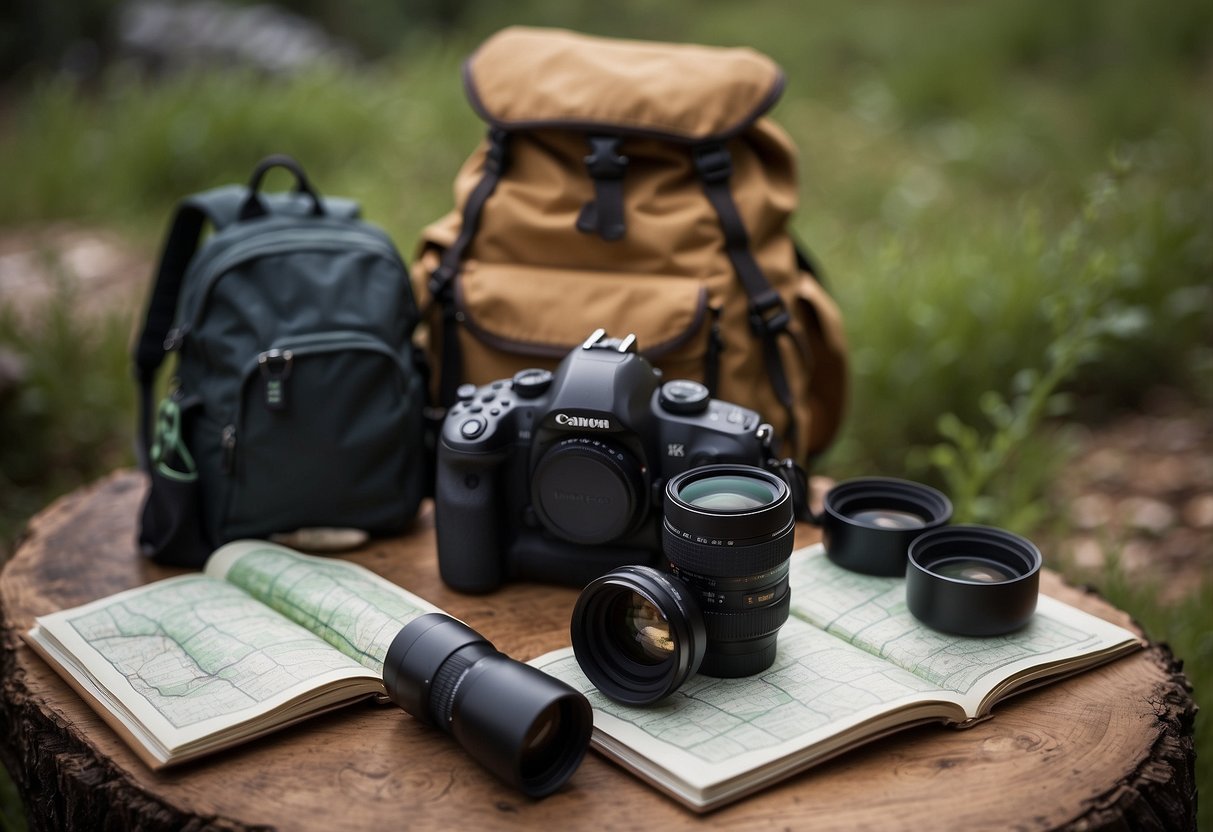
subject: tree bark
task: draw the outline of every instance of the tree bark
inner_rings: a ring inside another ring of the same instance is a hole
[[[208,759],[158,773],[150,772],[109,728],[19,639],[35,617],[181,572],[146,563],[136,552],[133,527],[145,484],[137,473],[121,472],[59,501],[36,517],[0,580],[4,632],[0,644],[0,752],[24,800],[31,829],[362,829],[394,827],[685,828],[700,819],[597,755],[590,755],[567,787],[545,801],[530,801],[493,780],[447,738],[392,707],[357,706],[313,720]],[[1165,645],[1150,648],[995,706],[993,718],[962,732],[926,725],[862,747],[709,815],[711,825],[745,829],[968,828],[1179,830],[1195,828],[1196,797],[1193,734],[1195,708],[1186,679]],[[509,654],[524,660],[568,643],[568,619],[577,591],[523,583],[480,598],[453,593],[438,579],[430,516],[425,512],[411,535],[375,542],[348,556],[464,619]],[[1042,579],[1044,592],[1123,626],[1134,627],[1129,618],[1093,594],[1066,585],[1052,572]],[[810,543],[815,532],[801,528],[797,545]]]

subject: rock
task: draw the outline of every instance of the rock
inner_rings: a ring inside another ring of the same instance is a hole
[[[1076,567],[1086,570],[1102,570],[1105,565],[1105,557],[1103,549],[1094,537],[1083,536],[1073,540],[1071,556]]]
[[[1142,496],[1135,496],[1121,500],[1118,505],[1118,511],[1126,524],[1132,528],[1147,532],[1158,536],[1175,525],[1176,513],[1172,507],[1158,499]]]
[[[1197,494],[1188,500],[1182,510],[1182,516],[1184,521],[1188,526],[1199,529],[1213,529],[1213,493]]]
[[[1112,502],[1107,496],[1099,493],[1090,493],[1078,497],[1072,501],[1070,508],[1070,517],[1073,524],[1078,528],[1084,530],[1093,530],[1107,525],[1112,517]]]

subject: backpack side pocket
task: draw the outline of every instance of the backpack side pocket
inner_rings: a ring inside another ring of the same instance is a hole
[[[165,565],[201,568],[209,555],[210,549],[204,537],[200,520],[199,490],[197,465],[183,439],[182,424],[185,413],[200,403],[197,398],[181,399],[174,395],[162,400],[158,410],[155,436],[149,452],[150,486],[142,508],[138,541],[142,553],[156,562]]]

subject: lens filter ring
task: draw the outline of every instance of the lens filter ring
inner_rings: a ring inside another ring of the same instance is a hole
[[[576,659],[588,679],[608,698],[626,705],[644,705],[660,701],[681,686],[700,666],[707,646],[703,616],[693,594],[679,579],[646,566],[623,566],[589,583],[578,598],[571,620],[571,639]]]
[[[965,636],[988,636],[1005,634],[1024,626],[1034,613],[1039,592],[1039,575],[1043,560],[1040,550],[1029,540],[1006,530],[983,526],[961,525],[937,529],[918,537],[909,548],[906,587],[907,608],[922,622],[940,631]]]

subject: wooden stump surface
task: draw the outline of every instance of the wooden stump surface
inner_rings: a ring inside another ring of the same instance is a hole
[[[669,830],[697,826],[755,829],[1183,829],[1195,827],[1193,721],[1195,709],[1183,675],[1166,647],[1160,645],[996,706],[993,718],[963,732],[927,725],[863,747],[705,816],[697,816],[591,751],[566,788],[546,800],[530,800],[498,783],[447,737],[392,706],[359,705],[317,718],[228,752],[157,774],[150,771],[71,689],[19,639],[35,617],[179,573],[141,560],[134,544],[136,515],[145,487],[141,474],[124,471],[68,496],[37,516],[0,580],[3,623],[0,746],[35,829],[206,829],[571,828]],[[348,557],[428,599],[480,631],[506,653],[523,660],[568,644],[568,624],[576,590],[517,584],[487,596],[465,596],[447,589],[438,578],[430,511],[426,508],[411,535],[373,543]],[[1123,626],[1134,627],[1128,617],[1097,597],[1044,574],[1045,592]],[[797,545],[813,542],[814,532],[799,529]]]

